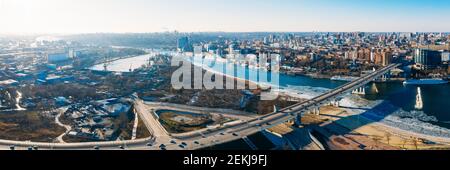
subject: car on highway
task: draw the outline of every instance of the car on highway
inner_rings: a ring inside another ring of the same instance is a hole
[[[10,148],[10,150],[15,150],[15,145],[11,145]]]
[[[119,148],[123,150],[124,148],[125,150],[124,146],[120,145]]]
[[[150,147],[154,145],[151,143],[147,143],[146,146],[150,146]]]
[[[223,135],[221,136],[225,135],[222,131],[220,134],[221,135]]]
[[[201,144],[197,141],[194,141],[194,144],[198,144],[196,145]]]
[[[158,147],[160,148],[164,148],[167,147],[163,144],[162,144]]]
[[[186,142],[182,142],[181,145],[187,146],[188,144]]]
[[[98,146],[94,146],[93,149],[98,150],[101,148]]]
[[[170,143],[174,144],[178,143],[174,140],[171,140]]]
[[[234,133],[231,134],[234,136],[240,136],[238,134]]]
[[[181,144],[177,146],[179,146],[179,147],[184,149],[185,147],[186,146]]]
[[[256,126],[261,127],[261,124],[256,124]]]

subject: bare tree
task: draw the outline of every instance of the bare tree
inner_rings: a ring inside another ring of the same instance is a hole
[[[390,144],[390,142],[392,135],[391,134],[386,132],[385,135],[386,139],[388,144]]]
[[[416,150],[418,150],[418,144],[419,142],[417,138],[413,138],[412,141],[414,145]]]
[[[376,145],[378,146],[379,145],[381,140],[382,140],[382,137],[378,136],[374,136],[373,139],[374,140]]]
[[[402,148],[405,149],[406,149],[405,146],[407,144],[408,140],[403,138],[402,141]]]

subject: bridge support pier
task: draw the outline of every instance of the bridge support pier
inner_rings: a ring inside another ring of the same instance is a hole
[[[316,107],[312,109],[311,114],[316,115],[320,115],[320,108],[318,107]]]
[[[385,82],[390,80],[390,74],[391,76],[390,71],[386,72],[388,73],[382,75],[378,80],[382,81],[380,82]]]
[[[294,121],[294,125],[299,126],[301,126],[302,125],[301,120],[301,114],[297,114]]]
[[[316,115],[316,112],[314,111],[316,111],[314,107],[311,111],[312,116],[313,115]]]
[[[339,101],[335,100],[334,100],[332,104],[332,106],[336,107],[340,107]]]
[[[381,76],[383,77],[381,78],[383,82],[386,82],[387,80],[387,76],[385,74]]]
[[[372,86],[372,91],[373,91],[378,94],[379,92],[378,88],[377,87],[376,83],[373,83]]]
[[[366,94],[365,87],[360,87],[360,88],[353,90],[352,94],[353,93],[354,94],[365,95]]]
[[[317,115],[316,108],[312,108],[310,109],[305,113],[308,114],[313,115]]]
[[[329,106],[337,107],[341,107],[340,106],[339,100],[335,99],[331,101],[330,100]]]

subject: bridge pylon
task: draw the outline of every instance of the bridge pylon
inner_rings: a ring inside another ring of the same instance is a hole
[[[301,114],[297,114],[295,117],[294,121],[294,125],[297,126],[301,126],[302,125],[301,118]]]
[[[382,82],[386,82],[388,79],[388,77],[385,73],[384,76],[383,74],[381,78]]]
[[[340,104],[338,100],[334,100],[330,102],[330,106],[336,107],[340,107]]]
[[[320,108],[318,107],[314,107],[311,112],[311,114],[316,115],[320,115]]]
[[[366,94],[365,87],[360,87],[352,91],[353,94],[364,95]]]
[[[378,88],[376,84],[376,83],[373,83],[371,89],[371,91],[376,93],[377,95],[379,92]]]

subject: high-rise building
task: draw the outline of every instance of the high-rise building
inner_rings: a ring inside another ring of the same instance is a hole
[[[438,51],[426,49],[416,49],[415,53],[414,60],[417,66],[422,69],[431,69],[435,68],[441,64],[442,62],[442,56],[440,52]]]
[[[203,51],[203,46],[201,45],[194,45],[194,55],[197,56],[201,56]]]
[[[384,51],[382,54],[382,66],[386,66],[392,63],[393,57],[392,53],[389,51]]]
[[[442,57],[442,62],[446,62],[450,61],[450,52],[446,51],[442,52],[442,54],[441,59]]]
[[[378,50],[374,53],[374,63],[377,65],[382,65],[383,63],[383,59],[382,52]]]
[[[177,50],[181,52],[189,51],[190,49],[190,45],[191,47],[189,40],[189,38],[187,37],[182,37],[178,39],[177,44]]]
[[[263,38],[263,43],[266,44],[270,43],[269,42],[268,38],[266,37]]]
[[[375,56],[373,50],[371,50],[370,55],[370,62],[373,63],[375,62]]]
[[[235,47],[234,49],[234,44],[230,44],[228,48],[228,52],[229,54],[233,54]]]

